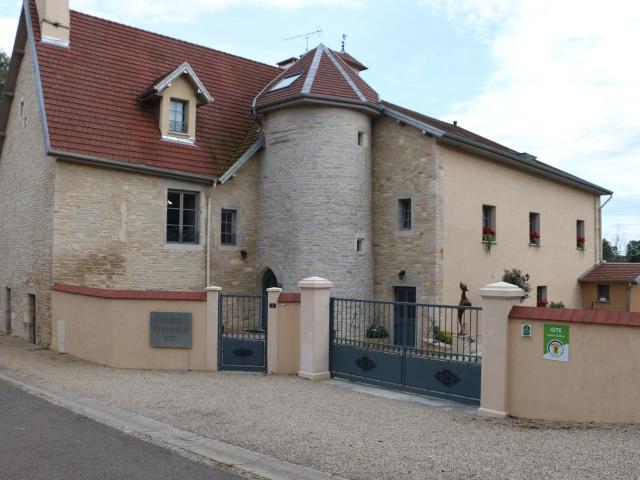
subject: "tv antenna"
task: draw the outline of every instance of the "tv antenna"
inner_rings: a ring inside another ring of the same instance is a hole
[[[283,39],[283,41],[286,41],[301,38],[305,38],[306,42],[306,51],[310,50],[309,49],[309,39],[315,35],[322,33],[322,31],[320,27],[316,27],[318,28],[314,31],[290,37]]]

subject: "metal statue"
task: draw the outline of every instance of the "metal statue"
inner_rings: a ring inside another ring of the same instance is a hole
[[[460,281],[460,288],[462,292],[461,297],[459,304],[460,307],[469,307],[473,305],[466,296],[466,292],[469,291],[466,284]],[[464,313],[467,308],[458,308],[458,325],[459,327],[458,331],[458,335],[466,335],[466,332],[464,320]]]

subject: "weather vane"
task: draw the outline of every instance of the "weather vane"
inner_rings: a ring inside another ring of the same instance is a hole
[[[342,38],[341,51],[344,52],[345,52],[345,46],[347,35],[343,33]]]

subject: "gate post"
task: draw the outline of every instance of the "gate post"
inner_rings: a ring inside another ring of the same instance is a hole
[[[301,291],[300,342],[300,368],[298,376],[312,380],[322,380],[330,378],[329,364],[330,320],[330,290],[333,286],[332,282],[319,277],[311,277],[302,280],[297,284]]]
[[[503,281],[489,284],[480,289],[480,295],[483,301],[481,333],[482,349],[481,390],[481,403],[478,413],[483,416],[504,417],[508,415],[508,366],[509,354],[508,350],[509,330],[509,323],[508,316],[513,306],[519,304],[524,292],[521,288]]]
[[[219,307],[221,287],[211,286],[206,288],[206,340],[206,357],[205,361],[207,370],[218,371],[219,369],[218,361],[219,357]]]
[[[278,373],[278,347],[278,299],[282,291],[282,288],[275,287],[267,288],[267,346],[267,374]]]

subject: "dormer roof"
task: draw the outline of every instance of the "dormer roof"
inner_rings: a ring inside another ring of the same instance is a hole
[[[183,62],[179,67],[165,75],[158,78],[153,83],[141,96],[142,101],[158,95],[171,86],[176,79],[183,76],[191,85],[194,90],[199,105],[206,105],[213,102],[213,98],[208,92],[188,62]]]
[[[342,57],[339,53],[332,50],[321,43],[314,49],[306,53],[293,65],[279,75],[264,88],[255,98],[253,103],[254,111],[258,111],[278,106],[285,103],[307,99],[312,99],[337,102],[360,106],[379,108],[381,102],[378,93],[370,87]]]

